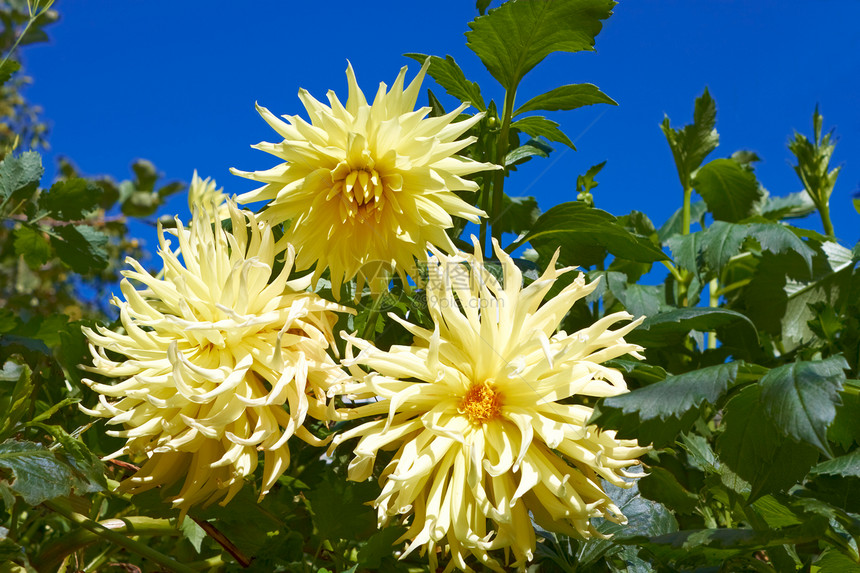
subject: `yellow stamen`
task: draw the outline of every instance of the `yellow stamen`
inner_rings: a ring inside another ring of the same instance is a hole
[[[502,403],[502,394],[496,390],[490,381],[483,381],[485,382],[473,384],[466,393],[461,403],[458,411],[468,416],[471,422],[477,424],[481,424],[491,420],[499,415]]]

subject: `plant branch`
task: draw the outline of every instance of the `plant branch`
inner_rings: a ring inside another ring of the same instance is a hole
[[[503,194],[506,172],[505,160],[508,150],[508,142],[510,127],[513,115],[514,103],[516,91],[516,85],[510,90],[506,90],[504,108],[501,129],[497,146],[496,163],[502,167],[495,173],[493,187],[492,214],[491,222],[492,226],[492,237],[496,239],[501,246],[501,230],[497,224],[500,216],[504,193]]]
[[[97,522],[77,513],[55,500],[48,500],[43,505],[83,528],[72,532],[44,549],[35,561],[36,569],[53,570],[68,555],[102,539],[148,559],[178,573],[191,573],[195,570],[159,552],[145,544],[127,536],[165,536],[176,537],[183,534],[166,520],[137,516],[106,520]]]

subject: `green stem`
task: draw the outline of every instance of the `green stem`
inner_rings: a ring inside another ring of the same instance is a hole
[[[688,182],[682,181],[684,192],[682,210],[682,227],[681,231],[684,236],[690,234],[691,220],[691,206],[692,188]],[[692,273],[684,269],[680,269],[680,276],[675,278],[678,280],[678,301],[681,306],[688,306],[687,295],[688,287],[693,277]]]
[[[214,568],[223,566],[225,563],[221,555],[217,555],[207,559],[188,563],[188,566],[196,570],[206,570]]]
[[[55,500],[49,500],[42,504],[50,509],[77,524],[92,534],[91,536],[76,532],[60,540],[41,553],[39,558],[40,564],[45,570],[48,562],[57,564],[67,555],[101,538],[140,556],[148,559],[176,573],[194,573],[195,570],[126,535],[159,535],[180,536],[181,532],[165,520],[135,516],[116,520],[107,520],[105,524],[94,521],[73,511]]]
[[[14,53],[23,37],[24,37],[35,20],[42,13],[40,13],[35,16],[31,16],[25,26],[23,30],[18,36],[15,41],[13,45],[0,63],[0,67],[7,62],[12,53]]]
[[[677,281],[682,282],[684,281],[684,279],[675,265],[670,261],[664,260],[660,262],[670,271],[670,273],[674,276]]]
[[[492,179],[489,175],[484,175],[480,197],[480,208],[489,215],[490,196],[492,187],[491,183]],[[480,222],[479,239],[482,250],[487,253],[487,236],[488,218],[482,218]]]
[[[834,228],[831,221],[829,207],[829,201],[826,200],[821,202],[818,209],[823,225],[825,233],[827,236],[835,238]]]
[[[745,279],[732,283],[721,288],[716,291],[718,296],[723,295],[743,287],[749,284],[753,279]]]
[[[714,277],[709,283],[709,306],[716,309],[719,305],[719,281]],[[717,341],[716,332],[713,331],[708,333],[708,349],[717,349]]]
[[[685,185],[684,188],[684,194],[682,216],[682,234],[687,236],[690,232],[691,222],[691,207],[692,187]]]
[[[83,573],[91,573],[97,571],[98,568],[105,563],[110,556],[117,548],[113,546],[108,546],[82,568]],[[86,530],[78,530],[82,532]]]
[[[379,313],[379,309],[382,298],[382,294],[374,300],[370,311],[361,337],[366,340],[375,340],[375,334],[376,324]],[[373,339],[369,338],[373,334]]]
[[[31,26],[39,17],[50,9],[54,2],[54,0],[50,0],[42,10],[38,11],[34,14],[32,12],[32,7],[28,4],[28,8],[30,11],[28,20],[23,30],[17,37],[14,43],[3,59],[0,63],[0,67],[7,62],[9,58],[19,45],[21,41],[28,31]]]
[[[501,230],[497,224],[501,211],[504,193],[503,192],[506,172],[505,161],[508,149],[508,142],[510,127],[513,115],[514,103],[516,92],[516,85],[513,88],[505,93],[505,102],[501,128],[497,146],[496,163],[501,166],[501,169],[497,170],[494,177],[493,191],[492,212],[491,222],[492,224],[492,237],[496,239],[501,246]]]
[[[517,249],[529,241],[524,237],[504,248],[504,251],[509,254],[513,253]]]

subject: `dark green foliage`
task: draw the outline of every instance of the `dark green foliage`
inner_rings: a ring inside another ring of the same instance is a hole
[[[786,489],[804,476],[818,459],[818,454],[812,446],[802,442],[798,443],[785,435],[779,425],[770,418],[763,390],[756,385],[745,389],[727,403],[724,418],[725,430],[717,440],[718,454],[726,464],[751,484],[750,501],[771,492]]]
[[[688,430],[696,418],[688,413],[698,414],[700,407],[705,403],[715,406],[731,386],[737,382],[739,364],[735,362],[701,369],[674,376],[670,376],[635,392],[603,399],[596,408],[590,422],[604,428],[618,430],[619,436],[627,438],[638,437],[659,447],[671,444],[680,432]]]
[[[633,234],[617,223],[615,217],[604,211],[591,208],[580,202],[570,202],[555,206],[539,217],[525,238],[537,250],[540,255],[548,260],[557,248],[561,248],[560,264],[591,266],[605,259],[607,252],[619,257],[640,262],[651,262],[666,259],[666,255],[645,238]]]
[[[453,57],[430,56],[428,73],[450,97],[473,104],[460,115],[484,112],[466,135],[476,138],[461,154],[505,168],[471,175],[479,189],[460,196],[490,215],[475,234],[489,260],[490,234],[515,256],[527,284],[538,279],[558,249],[558,266],[580,266],[597,288],[572,308],[561,325],[569,335],[621,310],[644,320],[624,338],[641,349],[644,360],[622,355],[603,364],[621,371],[630,391],[603,397],[573,395],[566,401],[594,408],[588,432],[607,432],[654,447],[641,458],[643,475],[627,489],[601,484],[629,521],[625,526],[595,517],[593,525],[610,539],[580,539],[538,530],[533,568],[546,572],[751,571],[856,571],[860,560],[860,314],[860,245],[843,245],[829,226],[828,201],[840,169],[829,167],[836,141],[815,109],[812,137],[796,134],[789,144],[804,191],[770,196],[754,173],[758,155],[745,149],[708,161],[717,147],[716,104],[707,90],[695,101],[692,124],[677,128],[666,117],[661,125],[681,183],[675,213],[663,222],[611,202],[613,189],[597,189],[600,170],[627,168],[598,162],[557,193],[570,201],[540,206],[535,196],[511,197],[504,185],[521,164],[553,155],[553,143],[575,148],[558,119],[527,113],[560,111],[614,101],[597,87],[586,83],[558,85],[515,106],[514,95],[529,71],[554,52],[590,51],[615,2],[605,0],[510,0],[471,22],[467,43],[504,90],[504,99],[468,78]],[[320,448],[291,439],[289,468],[262,501],[252,479],[227,506],[194,507],[182,523],[164,499],[175,485],[128,497],[112,490],[142,461],[129,456],[103,463],[100,459],[122,447],[123,440],[105,435],[105,425],[76,409],[96,402],[86,377],[107,381],[82,369],[92,358],[80,327],[111,323],[105,308],[125,254],[139,252],[136,241],[126,237],[128,218],[155,218],[183,183],[164,183],[152,162],[138,160],[128,181],[85,177],[67,160],[61,160],[56,181],[44,182],[41,156],[31,151],[12,152],[5,147],[0,173],[0,557],[32,572],[65,568],[152,570],[138,548],[110,542],[80,524],[101,522],[191,570],[270,572],[428,572],[427,557],[417,552],[398,560],[410,518],[394,517],[380,530],[373,502],[381,493],[380,475],[394,453],[382,451],[371,478],[360,483],[345,480],[352,453],[348,442],[326,458]],[[340,318],[334,331],[358,332],[382,348],[411,343],[412,337],[388,312],[431,330],[434,326],[424,287],[393,279],[379,309],[366,291],[353,300],[355,283],[345,284],[339,301],[357,312]],[[29,18],[22,1],[0,6],[4,30],[0,46],[8,49]],[[467,222],[458,220],[446,231],[459,249],[472,250]],[[307,422],[320,437],[349,429],[357,421]],[[8,58],[0,68],[4,89],[20,81],[17,62]],[[825,235],[797,226],[815,210],[823,217]],[[430,116],[444,115],[444,105],[429,91]],[[46,39],[37,21],[21,44]],[[576,278],[570,271],[551,287],[550,298]],[[499,278],[499,261],[492,259],[486,269]],[[318,293],[332,299],[324,274]],[[483,15],[492,3],[478,0],[475,9]],[[489,571],[470,557],[469,565],[479,572]],[[423,65],[428,55],[406,54]]]

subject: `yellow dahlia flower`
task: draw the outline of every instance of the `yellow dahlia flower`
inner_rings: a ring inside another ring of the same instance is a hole
[[[125,446],[110,456],[128,455],[145,460],[140,470],[120,486],[133,494],[182,480],[178,494],[171,501],[184,515],[191,505],[221,500],[224,505],[242,488],[244,478],[256,469],[259,451],[264,452],[263,496],[289,465],[288,439],[294,435],[310,444],[324,445],[302,425],[307,417],[326,418],[326,390],[342,374],[326,351],[332,341],[332,327],[341,308],[305,290],[310,280],[287,281],[295,256],[290,246],[283,268],[272,278],[277,251],[271,228],[227,202],[234,231],[228,234],[213,218],[214,209],[196,209],[190,229],[177,220],[177,228],[170,232],[179,240],[176,253],[160,229],[160,255],[164,264],[163,274],[155,278],[132,258],[126,260],[134,269],[123,271],[122,291],[125,300],[114,297],[113,304],[119,307],[122,331],[84,328],[93,358],[92,372],[122,380],[114,384],[86,383],[100,395],[98,404],[86,413],[111,419],[106,423],[124,427],[107,434],[128,439]],[[136,291],[131,280],[145,287]]]
[[[554,332],[572,305],[595,289],[596,282],[586,284],[582,273],[556,296],[541,304],[558,277],[571,269],[555,270],[555,258],[539,279],[522,289],[522,275],[512,259],[495,244],[503,269],[504,287],[487,269],[477,242],[474,256],[447,257],[435,250],[429,264],[428,307],[436,327],[431,331],[390,315],[414,335],[414,344],[381,351],[368,342],[349,335],[345,362],[355,379],[334,386],[329,395],[343,394],[356,406],[338,411],[343,418],[378,417],[336,436],[331,447],[359,436],[349,468],[349,478],[360,481],[369,478],[379,450],[396,450],[380,477],[382,492],[374,502],[381,527],[394,516],[412,517],[402,540],[411,540],[404,556],[419,547],[428,549],[432,568],[436,566],[437,548],[450,550],[452,558],[445,571],[466,570],[469,553],[491,569],[502,571],[502,564],[487,552],[498,548],[513,553],[515,566],[522,570],[533,557],[536,541],[532,520],[545,529],[583,538],[600,535],[589,520],[598,516],[623,524],[626,518],[601,487],[601,478],[624,488],[633,484],[623,479],[639,476],[624,470],[649,449],[633,441],[616,439],[615,433],[586,425],[593,411],[579,398],[611,396],[628,391],[621,373],[600,363],[628,353],[637,356],[638,346],[624,342],[623,336],[638,325],[638,320],[613,330],[609,327],[632,317],[626,313],[615,313],[576,333]]]
[[[327,106],[302,89],[298,94],[309,115],[310,123],[299,116],[284,116],[286,123],[258,105],[258,112],[284,140],[279,143],[261,143],[254,147],[274,155],[285,162],[267,171],[245,172],[233,170],[235,174],[263,183],[262,187],[238,197],[239,203],[270,201],[260,217],[272,224],[290,221],[287,237],[297,248],[296,268],[304,270],[316,263],[315,280],[329,267],[334,293],[338,293],[342,282],[352,279],[366,262],[382,261],[393,265],[401,277],[414,272],[414,258],[425,262],[427,242],[453,253],[456,249],[444,230],[453,226],[452,215],[477,223],[485,213],[459,198],[453,191],[477,191],[479,185],[462,177],[496,167],[454,155],[475,141],[475,137],[457,139],[482,117],[482,113],[452,124],[468,103],[443,116],[428,119],[429,107],[413,110],[430,60],[404,90],[406,67],[402,68],[389,92],[383,82],[370,106],[359,88],[351,64],[347,69],[349,95],[345,105],[329,90]]]
[[[223,188],[217,188],[215,180],[210,178],[201,179],[195,169],[193,174],[192,181],[189,187],[188,196],[188,200],[189,210],[193,212],[195,208],[208,209],[213,205],[217,210],[217,216],[221,221],[230,217],[228,208],[226,203],[227,199],[227,195],[223,192]]]

